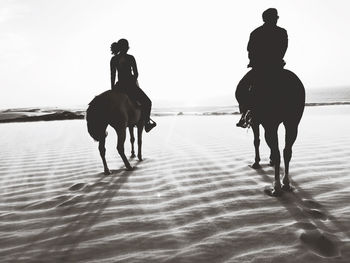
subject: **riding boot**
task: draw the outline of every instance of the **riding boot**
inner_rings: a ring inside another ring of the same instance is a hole
[[[156,123],[152,120],[150,118],[152,103],[150,99],[149,98],[138,85],[135,85],[132,90],[133,96],[135,99],[141,103],[142,116],[145,121],[145,130],[147,133],[156,126]]]
[[[249,127],[248,128],[252,125],[252,117],[251,110],[246,110],[248,111],[243,112],[241,117],[239,121],[236,125],[238,127],[245,128]]]
[[[147,122],[145,124],[145,130],[147,133],[153,129],[157,125],[156,122],[155,122],[149,118]]]
[[[236,125],[237,127],[246,128],[245,117],[244,119],[245,114],[244,112],[241,116],[241,117],[238,123],[236,123]]]

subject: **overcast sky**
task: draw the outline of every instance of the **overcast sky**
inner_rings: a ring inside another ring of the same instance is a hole
[[[130,54],[134,55],[138,64],[140,85],[154,102],[154,106],[190,105],[222,103],[226,105],[229,97],[234,104],[234,90],[239,80],[247,71],[246,66],[248,62],[246,48],[250,32],[262,24],[261,13],[270,6],[278,9],[280,18],[278,25],[288,30],[289,46],[285,57],[287,68],[295,72],[302,80],[307,90],[319,87],[328,87],[350,85],[349,69],[350,57],[350,0],[306,0],[272,1],[256,0],[252,1],[214,0],[140,0],[136,1],[108,0],[0,0],[0,108],[38,106],[70,106],[85,105],[96,95],[110,88],[109,60],[111,56],[109,47],[112,42],[122,38],[128,38],[130,45]]]

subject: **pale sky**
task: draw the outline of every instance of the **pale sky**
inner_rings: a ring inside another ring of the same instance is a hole
[[[346,0],[256,0],[252,1],[214,0],[131,0],[0,0],[0,81],[1,85],[0,108],[47,106],[84,106],[96,95],[110,88],[110,44],[121,38],[128,38],[130,45],[129,53],[135,56],[138,65],[140,86],[154,102],[154,106],[205,105],[235,103],[234,95],[235,87],[240,79],[247,71],[248,58],[246,48],[250,32],[263,23],[261,17],[262,12],[269,7],[277,7],[280,17],[278,25],[286,29],[289,36],[289,47],[285,57],[287,68],[295,72],[302,80],[307,90],[319,87],[327,87],[331,93],[331,87],[349,85],[350,41],[350,1]]]

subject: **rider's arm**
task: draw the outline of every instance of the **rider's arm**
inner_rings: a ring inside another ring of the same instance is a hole
[[[112,90],[115,84],[116,74],[116,65],[113,58],[112,58],[110,62],[110,66],[111,78],[111,88]]]
[[[251,52],[252,48],[252,37],[250,34],[250,36],[247,47],[248,54]]]
[[[283,36],[281,46],[281,58],[283,58],[285,54],[288,47],[288,35],[286,30],[283,31]]]
[[[137,81],[138,75],[138,71],[135,58],[132,56],[131,57],[131,65],[133,73],[134,76]]]
[[[251,61],[254,58],[256,45],[255,41],[254,30],[250,35],[250,36],[247,47],[248,55],[248,57]]]

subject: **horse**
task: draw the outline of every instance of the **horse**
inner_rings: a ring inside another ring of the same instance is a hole
[[[128,95],[117,90],[108,90],[95,97],[89,104],[86,114],[87,128],[90,135],[94,140],[100,142],[98,147],[104,168],[104,174],[108,175],[111,173],[108,167],[105,157],[105,141],[107,134],[106,129],[108,125],[114,128],[117,134],[117,150],[124,163],[127,170],[131,170],[133,169],[125,155],[124,150],[124,145],[126,138],[126,129],[129,127],[131,147],[131,158],[135,158],[134,141],[135,143],[134,129],[135,125],[137,127],[138,143],[138,156],[139,161],[142,161],[142,134],[145,123],[143,115],[140,108],[133,102],[129,99]]]
[[[265,140],[269,147],[271,152],[270,157],[270,165],[274,167],[275,177],[273,189],[268,190],[267,193],[273,196],[278,196],[282,194],[282,190],[288,191],[292,191],[289,178],[289,166],[292,155],[292,148],[298,133],[298,127],[304,111],[305,103],[305,89],[303,84],[296,74],[286,69],[280,71],[248,72],[237,86],[236,95],[237,100],[241,103],[242,97],[247,99],[247,92],[251,100],[250,105],[252,113],[252,127],[254,135],[255,161],[251,168],[260,169],[260,156],[259,151],[260,139],[259,126],[262,125],[265,131]],[[282,122],[285,128],[285,146],[283,152],[285,171],[282,183],[282,187],[280,180],[280,154],[278,142],[278,128]],[[244,88],[253,77],[254,83],[250,89]]]

